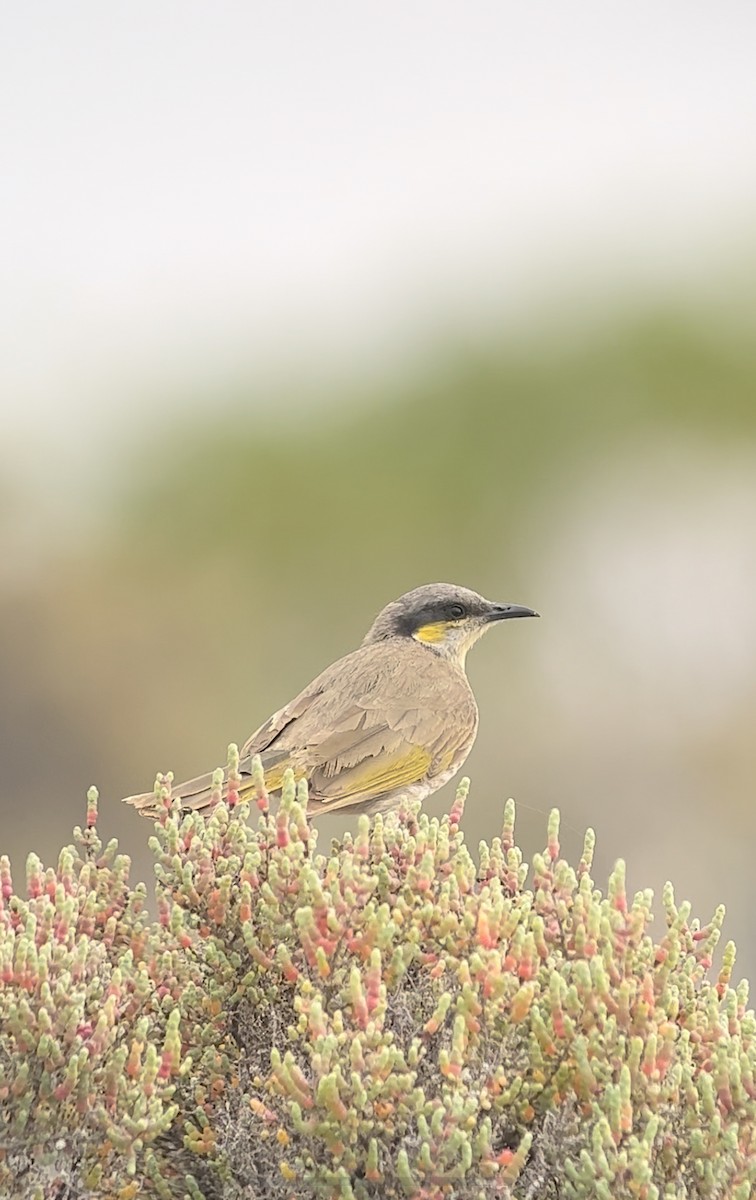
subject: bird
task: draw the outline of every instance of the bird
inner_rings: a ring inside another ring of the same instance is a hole
[[[476,739],[479,712],[466,672],[466,657],[473,644],[496,623],[513,618],[537,617],[541,614],[526,606],[493,602],[465,587],[442,582],[419,586],[387,604],[376,617],[359,647],[329,666],[287,704],[274,713],[248,739],[240,751],[241,798],[256,791],[251,778],[254,757],[260,755],[267,792],[280,793],[287,769],[292,768],[296,780],[307,780],[309,817],[344,809],[375,814],[396,808],[401,797],[423,800],[447,783],[462,767]],[[183,809],[208,815],[219,800],[211,771],[171,788]],[[153,819],[162,812],[162,802],[154,791],[124,798],[124,802]]]

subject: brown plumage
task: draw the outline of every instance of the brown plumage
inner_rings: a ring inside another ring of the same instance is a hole
[[[240,752],[241,794],[255,754],[261,757],[268,791],[280,791],[285,770],[292,767],[296,779],[307,779],[310,815],[343,808],[374,812],[393,807],[402,794],[424,799],[459,771],[474,742],[478,721],[477,706],[464,670],[467,650],[493,622],[511,617],[538,616],[532,609],[491,603],[468,589],[446,584],[433,584],[415,589],[383,608],[359,648],[327,668],[288,704],[276,712],[249,738]],[[206,811],[213,805],[212,772],[172,788],[186,810]],[[125,798],[144,815],[155,816],[160,806],[153,792]]]

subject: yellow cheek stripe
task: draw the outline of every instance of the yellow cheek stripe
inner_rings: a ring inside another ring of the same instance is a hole
[[[430,623],[420,627],[414,632],[413,637],[419,641],[428,644],[437,644],[444,641],[449,630],[462,623],[458,621],[441,621]]]

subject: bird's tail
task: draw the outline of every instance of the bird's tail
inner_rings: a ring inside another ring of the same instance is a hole
[[[192,779],[171,787],[171,800],[179,800],[183,810],[200,812],[207,816],[219,799],[227,799],[228,785],[225,777],[220,787],[214,781],[217,777],[214,772],[208,772]],[[149,792],[123,798],[123,802],[131,805],[143,816],[154,819],[160,815],[164,808],[158,789]],[[251,780],[243,781],[239,789],[241,795],[244,791],[244,781],[248,790],[252,789]]]
[[[180,801],[182,809],[187,812],[193,811],[208,816],[219,800],[226,800],[228,795],[228,780],[224,771],[222,782],[218,783],[218,771],[206,773],[171,787],[171,799]],[[265,787],[269,793],[277,792],[281,787],[285,768],[289,765],[287,752],[276,750],[263,752],[262,757]],[[154,820],[165,810],[160,794],[160,789],[157,785],[153,791],[123,798],[123,802],[132,806],[143,816]],[[252,756],[246,756],[239,765],[240,782],[237,789],[240,799],[253,794],[257,788],[251,777],[252,769]]]

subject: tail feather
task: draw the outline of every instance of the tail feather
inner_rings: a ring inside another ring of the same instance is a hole
[[[188,811],[200,811],[209,810],[213,805],[214,800],[213,779],[213,772],[208,772],[172,787],[171,792],[172,798],[180,800],[182,808]],[[161,813],[163,807],[159,796],[153,791],[123,798],[123,802],[131,805],[143,816],[154,819]],[[225,798],[228,786],[224,780],[221,794]]]
[[[194,811],[208,815],[216,803],[218,794],[213,785],[213,772],[208,772],[171,787],[172,800],[179,800],[184,811]],[[271,793],[280,789],[284,769],[287,764],[288,752],[279,750],[262,754],[266,786]],[[154,819],[162,813],[163,807],[159,796],[153,791],[123,798],[123,803],[130,804],[143,816]],[[251,774],[251,757],[246,757],[240,765],[239,770],[243,780]],[[221,799],[227,799],[228,785],[225,776],[220,791]],[[250,788],[251,784],[243,782],[239,790],[242,796]]]

